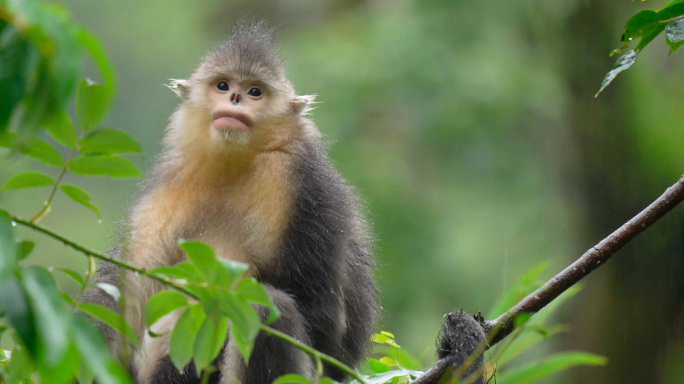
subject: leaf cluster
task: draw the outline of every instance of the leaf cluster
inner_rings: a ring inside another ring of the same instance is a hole
[[[667,3],[665,7],[658,10],[643,10],[633,15],[626,23],[621,39],[621,45],[609,54],[613,56],[626,48],[634,41],[639,40],[635,48],[619,58],[611,71],[606,75],[596,96],[602,92],[616,77],[619,73],[631,67],[634,63],[638,54],[652,41],[665,30],[666,36],[666,43],[671,47],[670,54],[676,52],[684,43],[684,0],[675,0]]]
[[[164,316],[176,311],[182,312],[170,336],[169,343],[169,354],[174,365],[181,370],[193,359],[197,371],[208,369],[224,345],[230,327],[231,338],[236,344],[246,363],[248,362],[262,321],[252,303],[267,308],[269,315],[264,321],[268,324],[280,316],[265,287],[252,278],[240,278],[249,269],[246,264],[231,261],[216,257],[212,248],[203,243],[195,241],[180,241],[179,246],[186,254],[188,261],[171,266],[154,269],[148,272],[165,280],[173,281],[176,286],[181,286],[199,301],[192,303],[184,293],[171,290],[164,291],[152,297],[145,306],[145,320],[149,330]],[[160,335],[150,334],[156,338]]]

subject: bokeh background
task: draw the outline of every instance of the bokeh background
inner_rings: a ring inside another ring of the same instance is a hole
[[[365,201],[373,230],[383,316],[377,328],[393,332],[398,342],[429,364],[434,360],[434,341],[444,313],[459,308],[485,312],[516,279],[542,261],[550,262],[542,277],[547,279],[648,204],[684,173],[684,59],[681,53],[670,56],[662,38],[650,45],[629,71],[623,73],[597,100],[593,96],[615,59],[607,55],[618,44],[625,20],[640,9],[663,7],[664,1],[635,2],[608,0],[519,1],[471,0],[449,1],[407,1],[357,0],[203,1],[159,0],[103,2],[63,0],[78,22],[93,30],[102,40],[118,73],[118,91],[113,110],[102,126],[124,129],[141,143],[146,153],[132,159],[144,171],[154,162],[165,125],[178,100],[164,85],[171,78],[188,77],[204,52],[228,36],[233,21],[246,16],[265,20],[279,27],[280,46],[290,76],[300,94],[317,94],[319,103],[312,116],[329,142],[329,156]],[[610,263],[585,280],[585,289],[566,305],[559,320],[570,325],[570,332],[549,342],[538,354],[575,348],[608,356],[607,367],[574,369],[549,383],[684,383],[684,208],[678,208],[618,253]],[[101,222],[89,211],[59,196],[44,224],[95,249],[107,250],[139,181],[68,177],[66,182],[85,186],[103,212]],[[37,249],[27,262],[84,269],[83,258],[59,244],[24,230],[19,233],[37,241]],[[25,217],[39,210],[48,190],[8,192],[1,195],[0,204]],[[0,181],[36,162],[12,158],[0,160]],[[66,279],[60,284],[75,290]],[[97,78],[91,67],[85,73]]]

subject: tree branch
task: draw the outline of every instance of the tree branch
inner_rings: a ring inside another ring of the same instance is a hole
[[[657,199],[637,215],[587,251],[573,263],[551,279],[540,288],[523,299],[496,319],[487,321],[479,315],[478,319],[488,337],[490,347],[507,337],[513,330],[513,322],[516,316],[523,313],[533,314],[542,309],[570,287],[609,260],[618,250],[675,207],[684,199],[684,175],[679,181],[669,188]],[[436,383],[452,362],[447,357],[439,360],[419,378],[412,384],[421,384]]]

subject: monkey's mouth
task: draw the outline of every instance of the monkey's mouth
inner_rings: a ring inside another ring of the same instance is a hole
[[[236,130],[248,132],[250,131],[253,124],[250,118],[246,115],[239,112],[226,110],[218,110],[213,113],[212,117],[213,123],[213,127],[218,130]]]

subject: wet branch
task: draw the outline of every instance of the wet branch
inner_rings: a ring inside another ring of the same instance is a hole
[[[496,319],[487,321],[478,314],[478,319],[488,337],[490,347],[507,337],[513,330],[513,322],[516,316],[523,313],[534,314],[543,308],[569,288],[610,259],[618,250],[675,207],[684,199],[684,175],[679,181],[669,188],[657,199],[646,208],[607,237],[588,250],[577,260],[551,279],[540,288],[523,299]],[[447,357],[439,360],[419,378],[412,384],[421,384],[436,383],[450,365]]]

